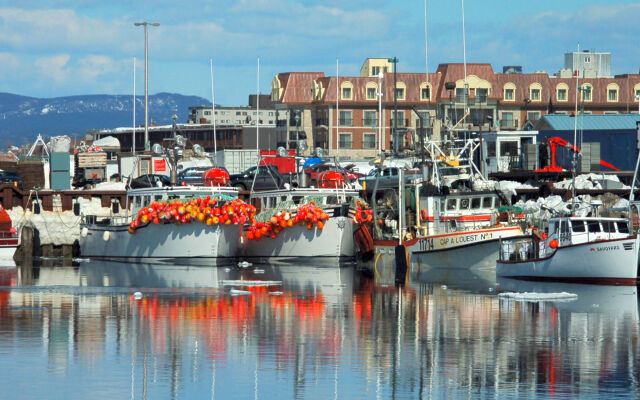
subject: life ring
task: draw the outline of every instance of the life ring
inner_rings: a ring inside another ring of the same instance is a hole
[[[423,207],[420,211],[420,220],[423,222],[427,222],[428,220],[428,213],[426,209],[424,208]]]

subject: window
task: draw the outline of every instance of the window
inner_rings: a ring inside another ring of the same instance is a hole
[[[500,144],[500,150],[501,156],[514,156],[518,154],[517,150],[518,146],[518,142],[512,141],[501,141]]]
[[[492,208],[493,206],[493,198],[491,197],[484,197],[483,200],[483,208],[488,209]]]
[[[557,90],[557,100],[560,101],[567,101],[567,89],[563,88]]]
[[[513,116],[513,112],[502,112],[502,118],[500,122],[501,127],[506,128],[514,128],[515,124]]]
[[[463,210],[468,210],[469,208],[469,199],[467,198],[462,198],[464,199],[460,199],[460,209]]]
[[[424,128],[428,127],[430,123],[430,118],[431,116],[429,112],[425,111],[420,111],[416,113],[419,115],[417,117],[415,126],[418,128],[422,127],[421,126],[421,122],[420,117],[422,117],[422,120],[424,124]]]
[[[513,101],[514,99],[514,97],[515,89],[510,88],[506,88],[504,91],[504,100],[507,101]]]
[[[352,126],[352,112],[350,111],[340,111],[339,121],[339,125],[342,126]]]
[[[463,88],[456,88],[456,102],[460,103],[464,103],[465,99],[465,89]]]
[[[628,223],[620,221],[618,223],[617,221],[618,232],[623,233],[629,233]]]
[[[396,88],[395,95],[397,100],[404,100],[405,96],[404,94],[405,92],[404,88]]]
[[[371,126],[373,127],[377,125],[376,111],[364,111],[363,126],[367,126],[367,127]]]
[[[586,232],[584,221],[571,221],[572,231],[575,232]]]
[[[614,221],[602,221],[602,226],[603,232],[610,233],[615,233],[615,225]]]
[[[487,101],[488,93],[488,89],[484,88],[477,88],[476,91],[476,95],[477,101],[481,103],[485,103]]]
[[[448,199],[447,202],[447,210],[455,210],[457,205],[457,199]]]
[[[379,66],[376,66],[372,67],[372,76],[378,76],[378,75],[380,71],[380,67]]]
[[[540,101],[540,89],[536,88],[532,89],[531,88],[530,94],[532,102],[533,101]]]
[[[374,133],[364,133],[363,136],[363,149],[375,149],[376,147],[376,134]]]
[[[377,95],[376,88],[372,87],[368,87],[367,90],[366,94],[367,100],[375,100]]]
[[[592,89],[591,85],[587,84],[586,84],[581,87],[582,94],[582,100],[585,101],[592,101]]]
[[[640,89],[636,89],[635,92],[635,98],[636,102],[640,100]]]
[[[352,147],[352,137],[351,133],[340,133],[339,147],[343,149],[351,149]]]
[[[274,116],[274,112],[269,112],[268,115],[270,116]]]
[[[528,111],[527,114],[527,120],[530,121],[537,121],[540,119],[540,115],[541,115],[539,111]]]
[[[487,141],[487,156],[490,157],[495,157],[496,155],[496,142],[491,142]]]
[[[477,197],[473,198],[472,199],[471,204],[471,208],[474,209],[479,209],[481,204],[481,198]]]
[[[611,83],[607,85],[607,101],[610,102],[617,102],[618,100],[619,86],[615,83]]]
[[[404,116],[404,111],[397,111],[397,126],[405,126],[406,124],[406,122]],[[395,112],[392,111],[392,115],[391,124],[393,126],[395,126],[395,119],[396,115]]]
[[[351,88],[347,87],[343,87],[342,90],[342,99],[345,100],[350,100],[351,98]]]
[[[211,115],[211,111],[204,111],[204,115],[209,116],[207,115]]]
[[[236,115],[241,115],[241,112],[240,111],[236,111]]]
[[[584,63],[588,64],[589,63],[591,62],[591,57],[589,56],[585,56],[584,59]]]
[[[421,100],[429,100],[430,98],[430,87],[426,86],[428,87],[422,87],[421,90]]]
[[[591,233],[596,233],[601,231],[600,229],[600,225],[598,221],[587,221],[588,231]]]

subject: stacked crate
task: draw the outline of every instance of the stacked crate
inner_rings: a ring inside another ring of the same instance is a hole
[[[70,190],[70,154],[67,152],[53,152],[50,156],[50,185],[52,190]]]
[[[600,152],[600,143],[596,142],[591,142],[589,143],[583,143],[581,148],[580,171],[581,172],[600,171],[600,161],[601,157]]]

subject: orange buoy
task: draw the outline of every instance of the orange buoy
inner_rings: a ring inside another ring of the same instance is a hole
[[[341,188],[344,184],[344,176],[338,171],[332,170],[328,170],[330,171],[325,171],[319,174],[317,179],[319,188]]]
[[[559,243],[558,242],[556,239],[554,239],[550,241],[549,245],[550,247],[555,249],[556,248],[557,248]]]
[[[203,173],[203,180],[204,186],[226,186],[229,182],[229,173],[225,170],[221,168],[213,168],[208,170]]]

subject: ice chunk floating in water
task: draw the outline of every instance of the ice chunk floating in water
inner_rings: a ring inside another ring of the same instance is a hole
[[[532,302],[543,301],[572,301],[578,298],[577,294],[570,293],[566,292],[548,293],[525,292],[521,293],[513,292],[507,292],[503,293],[499,293],[499,297],[504,298],[513,299],[517,301],[528,301]]]

